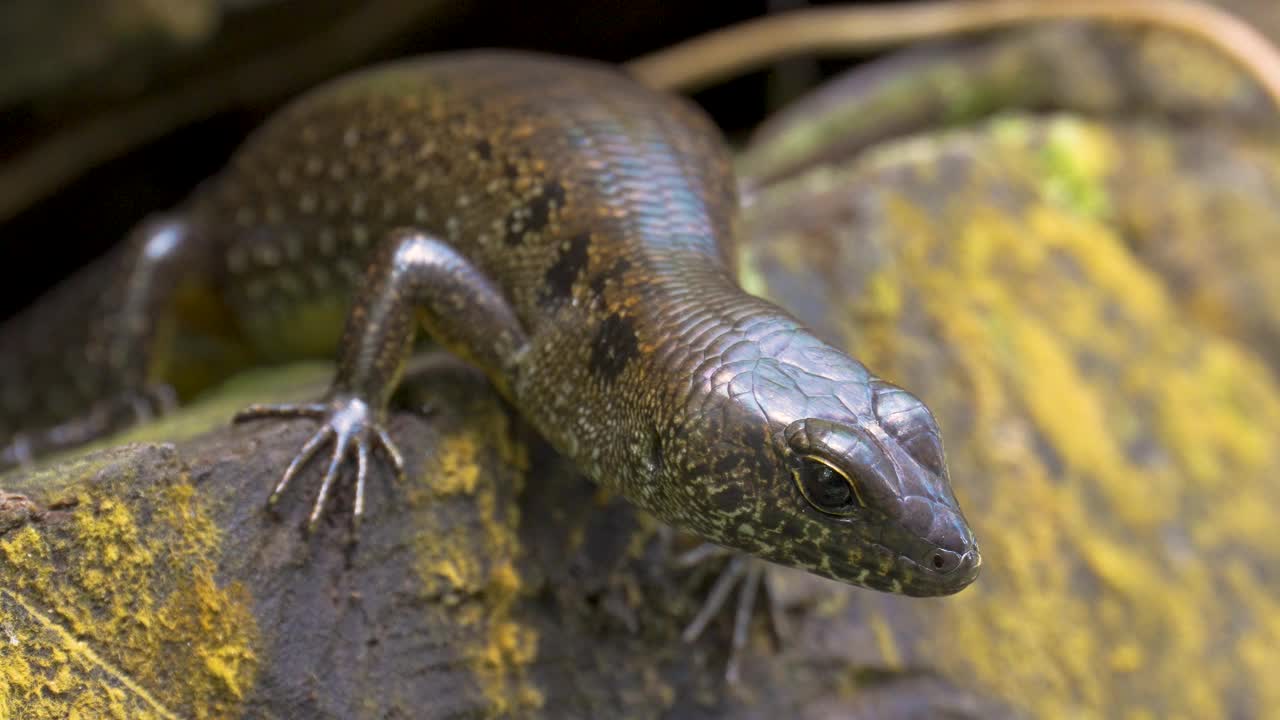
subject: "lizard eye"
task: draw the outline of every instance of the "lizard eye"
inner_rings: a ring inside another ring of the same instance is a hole
[[[806,500],[816,509],[823,513],[840,516],[853,514],[858,509],[860,502],[853,484],[848,477],[827,463],[812,457],[804,457],[794,472],[798,488]]]

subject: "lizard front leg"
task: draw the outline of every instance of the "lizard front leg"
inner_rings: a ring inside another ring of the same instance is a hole
[[[272,417],[308,417],[319,421],[321,426],[290,464],[268,500],[274,504],[307,462],[324,446],[331,445],[329,461],[307,524],[312,528],[318,523],[335,480],[353,453],[356,464],[356,488],[352,522],[358,526],[364,513],[364,494],[371,451],[378,447],[387,455],[398,476],[404,476],[402,455],[385,430],[386,411],[412,350],[418,319],[431,336],[444,347],[481,368],[495,382],[501,385],[513,360],[526,343],[525,333],[501,291],[462,255],[443,241],[412,228],[393,231],[374,256],[349,313],[340,346],[337,373],[326,396],[319,403],[250,406],[236,416],[236,422]]]

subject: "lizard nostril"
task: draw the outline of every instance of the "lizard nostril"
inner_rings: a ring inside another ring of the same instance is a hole
[[[935,572],[942,574],[948,574],[953,572],[963,563],[964,559],[958,554],[942,549],[934,549],[927,557],[924,564]]]

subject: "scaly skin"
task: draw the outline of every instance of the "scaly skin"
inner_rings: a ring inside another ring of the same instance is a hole
[[[981,560],[949,486],[936,422],[920,400],[870,375],[860,363],[815,338],[784,311],[739,289],[728,270],[736,203],[729,157],[717,130],[690,103],[644,88],[608,66],[513,53],[472,52],[400,62],[344,78],[299,99],[258,131],[219,174],[173,215],[140,230],[108,301],[113,311],[96,328],[89,361],[101,383],[84,386],[92,399],[149,397],[154,348],[165,336],[154,317],[179,288],[195,287],[233,319],[244,342],[259,358],[284,359],[340,349],[338,373],[328,397],[313,406],[250,409],[245,416],[310,415],[324,422],[277,490],[300,472],[308,456],[325,448],[330,459],[315,515],[347,457],[355,457],[361,490],[377,446],[400,463],[380,424],[410,349],[418,316],[435,340],[477,364],[543,436],[596,480],[665,520],[714,542],[849,583],[915,596],[954,593],[974,580]],[[45,432],[26,434],[27,448],[57,444]],[[352,306],[341,343],[336,313]]]

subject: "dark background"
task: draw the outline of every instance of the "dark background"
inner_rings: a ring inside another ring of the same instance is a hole
[[[173,207],[203,179],[215,173],[246,135],[281,103],[314,82],[307,83],[253,103],[231,103],[199,121],[183,124],[157,139],[90,170],[0,226],[0,320],[14,315],[54,284],[119,242],[128,229],[149,212]],[[792,7],[832,3],[785,0],[706,3],[663,0],[616,0],[609,2],[549,0],[534,3],[509,0],[452,3],[448,12],[427,15],[419,26],[409,26],[371,52],[341,67],[357,67],[385,59],[427,52],[470,47],[522,48],[620,62],[719,27]],[[154,94],[200,82],[202,75],[247,57],[270,57],[276,47],[337,21],[352,5],[352,0],[285,0],[258,3],[226,15],[214,39],[196,52],[162,59],[135,91],[101,90],[91,81],[31,102],[0,108],[0,163],[61,129]],[[740,138],[767,113],[827,75],[849,66],[852,62],[799,59],[722,83],[693,96],[732,138]]]

